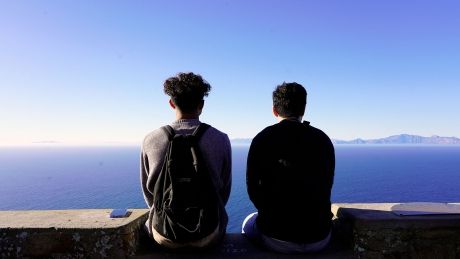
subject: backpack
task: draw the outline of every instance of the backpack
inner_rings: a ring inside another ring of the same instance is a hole
[[[210,126],[202,122],[191,135],[176,134],[173,129],[168,125],[161,128],[168,134],[169,140],[167,150],[162,168],[153,190],[153,205],[152,227],[163,236],[175,242],[186,242],[200,239],[214,232],[219,224],[219,220],[220,200],[208,169],[204,163],[198,144],[199,139],[205,131]]]

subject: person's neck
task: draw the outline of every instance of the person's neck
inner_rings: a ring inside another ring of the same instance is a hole
[[[279,122],[280,122],[284,120],[299,122],[302,122],[302,116],[296,117],[285,117],[279,116],[277,117],[278,121]]]
[[[186,114],[178,112],[177,114],[176,112],[176,120],[193,119],[199,119],[199,115],[197,114]]]

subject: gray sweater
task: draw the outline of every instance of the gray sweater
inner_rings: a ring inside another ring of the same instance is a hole
[[[199,145],[204,159],[210,170],[214,184],[218,188],[218,192],[223,203],[222,206],[225,206],[229,198],[232,180],[231,173],[231,148],[229,139],[227,135],[210,126],[204,133],[199,142]],[[141,155],[140,177],[144,198],[149,208],[153,206],[153,192],[154,186],[162,167],[168,143],[168,135],[160,128],[148,134],[143,141]],[[175,132],[181,134],[192,134],[193,132],[200,123],[199,119],[175,120],[171,125]],[[224,207],[221,222],[221,229],[224,233],[228,220],[228,216]]]

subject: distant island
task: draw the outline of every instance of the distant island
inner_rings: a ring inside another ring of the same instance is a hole
[[[384,138],[374,139],[370,139],[366,140],[359,138],[349,141],[333,139],[332,142],[335,144],[460,144],[460,139],[455,137],[443,137],[435,135],[430,137],[426,137],[415,135],[403,134],[395,135]]]
[[[384,138],[372,139],[363,139],[359,138],[352,140],[344,140],[332,139],[333,144],[444,144],[448,145],[453,144],[460,144],[460,138],[452,137],[444,137],[435,135],[430,137],[425,137],[416,135],[404,134],[395,135]],[[250,144],[252,140],[251,138],[240,138],[236,139],[232,139],[230,143],[237,145],[243,145]]]

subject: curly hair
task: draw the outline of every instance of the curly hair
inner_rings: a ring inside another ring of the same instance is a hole
[[[211,85],[206,81],[199,75],[190,72],[188,73],[180,73],[173,77],[166,79],[164,83],[164,92],[170,96],[174,103],[181,111],[186,113],[195,111],[203,100],[206,95],[207,97],[211,89]]]
[[[305,111],[307,94],[305,88],[301,85],[295,82],[289,83],[283,82],[282,84],[277,86],[273,93],[273,105],[277,113],[283,117],[294,117],[303,116]]]

